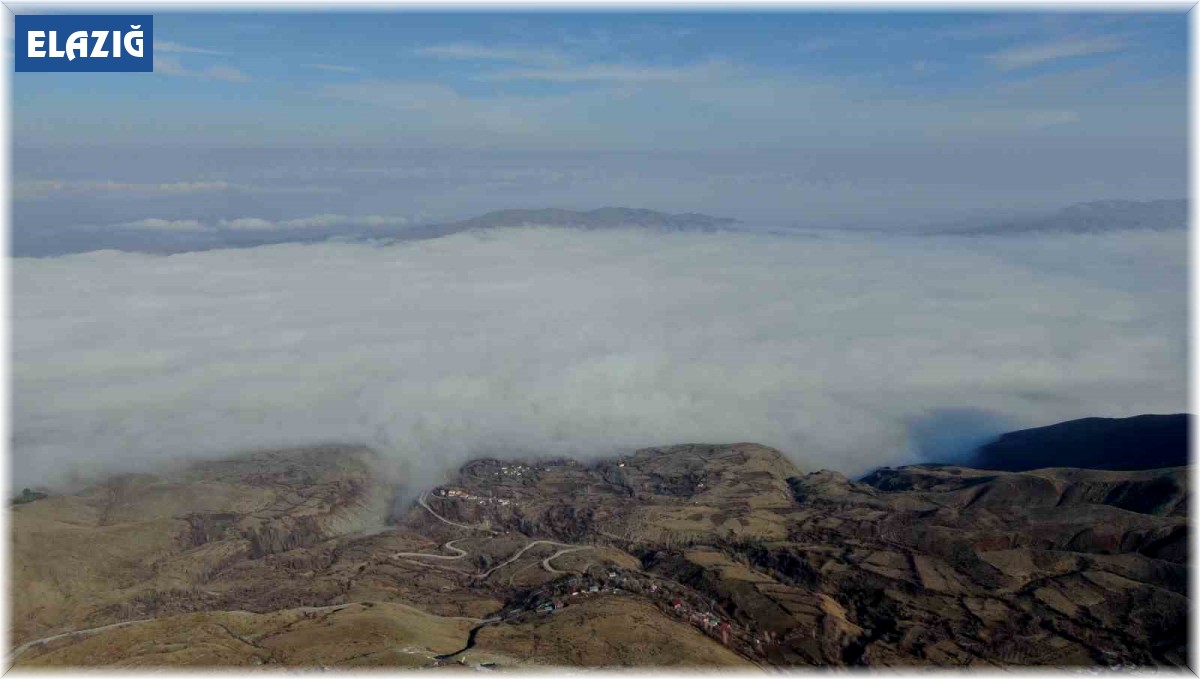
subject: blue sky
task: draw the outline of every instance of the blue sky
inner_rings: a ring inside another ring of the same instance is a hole
[[[905,219],[951,219],[974,210],[1034,209],[1093,199],[1181,197],[1185,192],[1187,23],[1183,10],[1172,13],[830,13],[787,11],[760,13],[261,13],[155,14],[155,74],[14,74],[13,99],[18,216],[41,226],[70,218],[64,200],[98,219],[158,219],[178,221],[252,217],[302,219],[308,209],[402,213],[409,219],[457,217],[497,207],[590,207],[614,203],[680,210],[702,209],[784,221],[796,217],[862,223],[903,215]],[[274,183],[341,194],[343,198],[249,198],[232,188]],[[166,184],[175,204],[147,195],[118,200],[119,185]],[[280,156],[286,149],[360,149],[361,155]],[[136,163],[112,163],[114,149],[137,155]],[[64,181],[76,183],[71,191],[46,189]],[[218,156],[233,148],[239,160]]]
[[[1182,131],[1187,28],[1183,14],[892,14],[775,12],[760,14],[431,14],[156,14],[156,75],[17,74],[14,83],[17,137],[47,143],[158,141],[189,143],[244,140],[249,133],[260,143],[337,142],[474,145],[519,148],[569,144],[589,148],[645,147],[648,142],[676,149],[835,142],[828,135],[867,141],[985,135],[1097,133],[1123,138],[1178,134]],[[89,110],[88,122],[80,125],[79,107]]]

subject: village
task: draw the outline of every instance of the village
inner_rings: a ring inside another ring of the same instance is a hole
[[[687,623],[727,646],[734,646],[736,641],[732,622],[716,612],[711,602],[701,601],[695,594],[645,576],[618,569],[597,572],[593,571],[582,575],[573,575],[553,583],[526,603],[525,611],[544,616],[553,615],[566,607],[584,602],[601,595],[642,595],[675,618]],[[756,646],[762,642],[755,637]]]
[[[766,650],[764,644],[769,637],[737,624],[715,603],[700,593],[651,572],[606,566],[594,566],[581,573],[577,572],[544,585],[513,600],[499,618],[506,622],[530,621],[539,617],[553,616],[570,606],[582,604],[603,596],[632,596],[647,600],[669,617],[690,625],[716,641],[746,656],[761,656]],[[518,506],[522,491],[516,487],[534,485],[549,467],[488,459],[475,461],[461,471],[464,477],[477,479],[478,486],[445,486],[434,489],[430,496],[446,500],[464,501],[481,506]],[[671,484],[656,485],[655,492],[670,496],[689,495],[707,490],[707,474],[696,474]],[[516,494],[497,498],[496,489],[507,487]],[[627,468],[627,459],[617,459],[615,468]],[[567,466],[580,466],[575,460],[564,460],[558,463]]]
[[[507,506],[512,502],[509,499],[474,495],[462,489],[456,488],[437,488],[432,493],[435,497],[444,498],[450,498],[470,501],[480,504],[495,504],[501,506]]]

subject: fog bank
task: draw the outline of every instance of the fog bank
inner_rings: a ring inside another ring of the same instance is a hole
[[[1186,411],[1186,233],[1152,232],[976,238],[595,232],[530,228],[383,246],[344,243],[296,244],[162,256],[104,251],[48,259],[13,259],[13,486],[66,484],[109,471],[153,470],[168,462],[219,456],[251,448],[343,442],[375,446],[417,483],[429,483],[473,456],[603,455],[661,443],[754,441],[780,448],[807,471],[826,467],[855,475],[882,464],[901,464],[990,433],[978,428],[1034,426],[1077,417]]]

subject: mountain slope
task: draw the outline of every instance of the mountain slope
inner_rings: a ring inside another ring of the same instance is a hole
[[[1088,418],[1007,433],[978,449],[968,465],[975,468],[1010,471],[1021,471],[1047,467],[1072,467],[1113,470],[1134,470],[1184,466],[1188,464],[1190,416],[1185,414],[1168,415],[1144,415],[1122,419]]]

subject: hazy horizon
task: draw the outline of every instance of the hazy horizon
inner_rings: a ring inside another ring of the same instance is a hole
[[[38,240],[38,255],[96,247],[131,247],[133,236],[109,246],[95,234],[117,230],[145,233],[147,239],[223,224],[260,233],[293,224],[354,233],[461,219],[504,208],[624,206],[735,217],[746,222],[824,228],[910,229],[1048,211],[1088,201],[1173,199],[1187,196],[1187,34],[1185,12],[837,12],[800,10],[767,12],[291,13],[156,13],[154,74],[13,74],[14,244]]]

